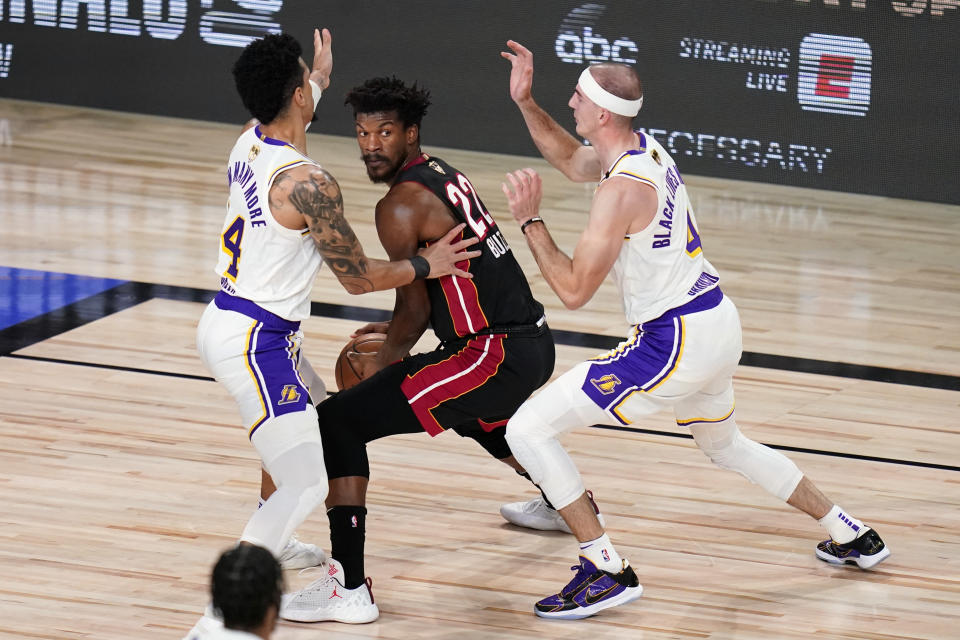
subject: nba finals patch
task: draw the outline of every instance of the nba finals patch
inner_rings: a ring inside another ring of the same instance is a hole
[[[662,164],[658,153],[656,149],[653,149],[650,154],[652,159],[659,165],[661,165]]]
[[[428,164],[429,167],[441,175],[445,175],[445,173],[441,166],[435,161],[431,160]]]
[[[602,394],[607,395],[613,393],[617,385],[621,384],[621,380],[614,374],[607,374],[598,379],[591,378],[590,381]]]
[[[253,145],[248,153],[248,162],[252,162],[260,153],[260,145]]]

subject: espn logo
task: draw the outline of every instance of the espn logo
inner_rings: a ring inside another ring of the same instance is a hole
[[[801,42],[799,54],[798,100],[803,110],[825,112],[845,115],[864,116],[869,109],[871,86],[872,52],[869,44],[860,38],[819,34],[808,34]]]

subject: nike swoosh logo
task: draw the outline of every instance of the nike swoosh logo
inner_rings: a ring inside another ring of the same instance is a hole
[[[598,594],[591,594],[588,590],[585,595],[584,600],[587,605],[591,605],[601,600],[608,594],[617,587],[622,586],[617,583],[607,588]]]

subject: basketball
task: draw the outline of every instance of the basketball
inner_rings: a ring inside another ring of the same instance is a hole
[[[358,353],[374,353],[378,351],[385,340],[387,334],[379,333],[365,333],[351,340],[344,346],[339,355],[335,365],[335,380],[338,390],[347,389],[355,385],[362,379],[350,361],[347,354],[351,352]]]

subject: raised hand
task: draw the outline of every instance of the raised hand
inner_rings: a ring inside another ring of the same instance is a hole
[[[443,238],[420,251],[419,255],[427,260],[430,264],[430,271],[427,278],[437,278],[447,275],[454,275],[465,278],[473,278],[472,274],[459,267],[458,263],[480,256],[481,252],[477,250],[465,250],[469,247],[479,242],[479,238],[472,237],[456,241],[465,227],[466,223],[461,223],[449,231]]]
[[[510,88],[510,97],[518,104],[532,98],[531,94],[533,74],[533,54],[522,45],[512,40],[508,40],[506,44],[513,52],[501,52],[501,56],[511,62]]]
[[[314,53],[310,79],[315,82],[324,90],[329,86],[333,63],[332,56],[332,37],[330,31],[325,28],[321,32],[318,28],[314,30]]]
[[[538,215],[539,207],[542,196],[542,182],[540,177],[532,168],[527,168],[506,174],[513,190],[506,183],[502,183],[502,190],[506,196],[511,213],[517,222],[522,223]]]

